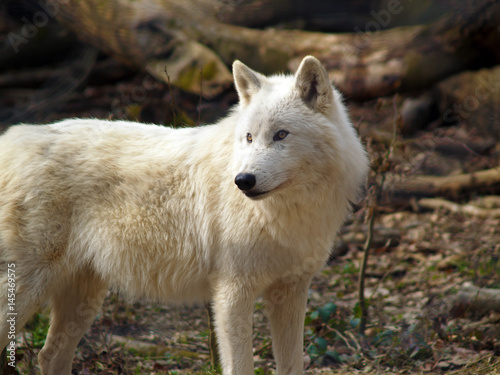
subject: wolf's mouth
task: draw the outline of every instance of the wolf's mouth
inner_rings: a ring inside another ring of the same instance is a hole
[[[250,198],[256,200],[256,199],[260,199],[264,197],[270,193],[275,192],[287,186],[291,183],[291,179],[288,179],[276,187],[270,190],[264,191],[250,191],[244,192],[245,195]]]
[[[244,193],[247,197],[252,198],[256,198],[261,197],[266,194],[270,192],[268,191],[264,191],[266,192],[246,192]]]

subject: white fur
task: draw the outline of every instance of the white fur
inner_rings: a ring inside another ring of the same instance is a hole
[[[93,320],[110,285],[133,299],[144,298],[160,301],[213,301],[224,375],[253,374],[251,321],[255,297],[263,295],[271,324],[278,374],[301,374],[303,370],[303,325],[307,293],[311,278],[322,266],[327,258],[336,234],[361,186],[367,170],[367,157],[351,125],[339,94],[331,87],[324,69],[316,59],[307,56],[295,76],[262,76],[237,61],[234,66],[235,81],[241,102],[227,118],[214,125],[193,128],[177,129],[119,121],[72,119],[45,126],[21,125],[10,128],[0,139],[0,348],[7,346],[6,301],[6,263],[16,263],[17,332],[41,304],[48,300],[52,307],[51,328],[38,360],[43,374],[69,374],[76,345]],[[266,193],[254,198],[247,197],[234,183],[237,173],[253,173],[257,183],[251,191]],[[273,137],[281,129],[290,133],[282,140],[273,142]]]

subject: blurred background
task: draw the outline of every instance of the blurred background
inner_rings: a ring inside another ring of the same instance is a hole
[[[367,183],[368,198],[360,202],[340,235],[326,269],[316,278],[311,288],[305,338],[307,374],[363,371],[367,373],[500,373],[500,26],[500,0],[353,0],[345,3],[322,0],[0,0],[0,133],[14,123],[46,123],[69,117],[124,119],[174,126],[198,126],[218,120],[238,100],[232,83],[231,64],[236,58],[262,74],[293,73],[304,56],[312,53],[324,64],[334,85],[343,93],[353,123],[370,153],[373,168]],[[206,317],[203,307],[169,307],[145,304],[127,305],[111,293],[100,316],[78,349],[74,374],[137,374],[209,373]],[[19,342],[20,354],[18,373],[38,373],[36,358],[48,326],[48,312],[42,312],[30,323]],[[258,301],[255,318],[255,358],[260,374],[271,373],[274,365],[263,307]],[[366,328],[359,332],[361,313],[357,287],[362,259],[368,248],[371,254],[363,271],[368,306]]]

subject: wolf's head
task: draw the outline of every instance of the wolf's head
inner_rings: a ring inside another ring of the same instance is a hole
[[[267,77],[252,70],[239,61],[233,63],[233,74],[240,102],[236,110],[237,122],[235,129],[234,169],[235,183],[246,196],[253,199],[259,199],[294,188],[298,188],[314,194],[318,187],[330,183],[333,190],[340,185],[353,200],[367,169],[366,155],[350,123],[339,93],[332,87],[325,69],[316,58],[309,56],[304,58],[294,76],[279,75]]]

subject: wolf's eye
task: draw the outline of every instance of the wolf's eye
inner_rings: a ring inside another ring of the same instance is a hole
[[[252,143],[252,136],[249,132],[248,134],[247,132],[246,139],[248,143]]]
[[[288,131],[284,130],[280,130],[274,135],[273,140],[276,141],[280,141],[287,137],[287,136],[289,133]]]

